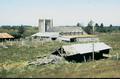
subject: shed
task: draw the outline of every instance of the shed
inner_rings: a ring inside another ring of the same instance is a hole
[[[45,38],[56,39],[58,36],[59,38],[59,33],[57,32],[38,32],[40,33],[33,34],[32,37],[36,37]]]
[[[92,40],[96,41],[100,41],[99,40],[95,35],[89,35],[85,34],[87,35],[64,35],[57,38],[60,40],[70,42],[77,42],[75,41],[79,42],[83,42],[94,41]]]
[[[7,33],[0,33],[0,41],[3,41],[8,39],[12,39],[15,38],[11,35]]]
[[[0,39],[11,38],[15,38],[13,36],[7,33],[0,33]]]
[[[93,58],[97,59],[95,60],[103,58],[103,54],[109,54],[109,49],[110,51],[111,47],[102,42],[97,42],[99,43],[90,43],[80,44],[66,45],[62,46],[60,50],[62,49],[64,50],[60,52],[57,54],[62,54],[60,55],[64,56],[65,59],[69,61],[83,61],[85,57],[86,60],[92,59],[92,53],[94,48],[94,55],[95,57]],[[52,54],[58,53],[56,52]]]

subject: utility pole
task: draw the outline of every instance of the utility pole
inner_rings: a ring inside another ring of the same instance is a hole
[[[95,26],[93,24],[92,29],[93,33],[93,37],[91,38],[93,38],[92,51],[93,51],[92,56],[93,62],[95,58],[94,46],[95,48],[94,41],[95,30]]]

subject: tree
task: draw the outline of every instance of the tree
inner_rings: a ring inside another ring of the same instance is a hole
[[[9,29],[7,30],[11,29],[11,26],[9,25],[2,25],[1,28],[4,29]]]
[[[102,24],[101,22],[100,28],[103,28],[104,26],[103,22]]]
[[[85,31],[89,34],[92,34],[93,33],[92,30],[93,25],[93,21],[92,20],[90,21],[89,22],[86,28],[85,27]]]
[[[82,27],[82,26],[78,21],[77,25],[78,27]]]
[[[109,29],[108,33],[109,32],[112,32],[113,30],[112,26],[113,28],[112,24],[110,24]]]
[[[120,25],[119,27],[119,32],[120,30]]]
[[[99,28],[100,28],[97,22],[95,25],[96,30],[95,28],[95,30],[98,32],[99,32]]]
[[[101,23],[99,28],[99,32],[106,32],[106,28],[105,30],[104,25],[105,24]]]
[[[98,22],[97,24],[96,22],[95,27],[99,27]]]
[[[80,26],[80,23],[77,23],[77,26]]]
[[[92,27],[93,25],[93,21],[91,19],[88,24],[89,27]]]
[[[110,27],[111,29],[112,25],[111,23],[109,27]]]
[[[25,31],[25,29],[23,25],[22,25],[18,28],[18,32],[21,36],[22,38]]]
[[[14,36],[15,39],[19,39],[21,36],[21,34],[17,32],[13,32],[9,33],[13,36]]]

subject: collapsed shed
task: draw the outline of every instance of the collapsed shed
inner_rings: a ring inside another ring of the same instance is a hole
[[[34,61],[30,62],[29,61],[29,65],[43,65],[51,63],[55,64],[56,63],[60,62],[63,58],[68,61],[73,61],[78,62],[87,61],[92,58],[93,48],[94,46],[94,57],[95,59],[99,59],[103,58],[103,54],[109,54],[109,49],[110,51],[111,47],[102,42],[98,42],[100,43],[93,43],[95,44],[91,43],[79,44],[69,45],[65,45],[57,49],[51,54],[49,56],[41,57]]]
[[[110,51],[111,47],[102,42],[98,42],[100,43],[91,43],[81,44],[67,45],[62,46],[61,48],[51,54],[53,54],[58,55],[64,57],[66,60],[71,61],[81,62],[85,60],[86,61],[92,59],[93,51],[94,53],[94,59],[97,59],[95,60],[103,58],[103,54],[109,54],[109,49]]]

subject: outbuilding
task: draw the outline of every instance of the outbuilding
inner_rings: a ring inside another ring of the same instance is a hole
[[[103,58],[103,54],[109,54],[109,49],[110,51],[111,47],[102,42],[97,42],[99,43],[89,43],[81,44],[67,45],[62,46],[61,48],[51,54],[53,54],[58,55],[63,57],[67,60],[70,61],[74,61],[79,62],[91,60],[93,57],[93,51],[94,53],[94,58],[95,60]]]
[[[41,40],[55,40],[59,37],[59,33],[57,32],[39,32],[37,33],[32,35],[33,38],[37,38]]]
[[[0,41],[3,41],[8,39],[12,39],[15,38],[11,35],[7,33],[0,33]]]

